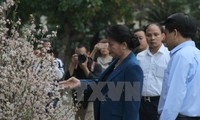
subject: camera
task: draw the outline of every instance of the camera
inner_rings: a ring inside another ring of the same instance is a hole
[[[87,60],[87,56],[83,54],[79,54],[78,57],[78,59],[79,63],[83,63]]]

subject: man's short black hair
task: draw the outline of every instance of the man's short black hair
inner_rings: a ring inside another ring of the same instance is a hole
[[[82,47],[86,48],[87,53],[89,50],[89,45],[85,43],[80,43],[75,47],[78,48],[84,48]]]
[[[164,26],[165,24],[165,28],[170,32],[171,32],[175,29],[183,36],[181,37],[188,38],[192,38],[192,40],[195,36],[197,31],[197,23],[194,17],[191,16],[187,14],[183,13],[177,13],[170,15],[163,23]]]
[[[136,29],[132,32],[135,33],[141,31],[145,32],[144,31],[144,29],[143,28],[139,28],[137,29]]]
[[[147,24],[144,28],[144,30],[145,34],[150,25],[155,25],[160,29],[161,33],[164,33],[164,29],[162,25],[159,23],[154,22],[152,23]]]

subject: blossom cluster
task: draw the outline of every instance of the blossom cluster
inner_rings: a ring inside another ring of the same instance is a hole
[[[50,35],[44,35],[49,29],[42,23],[42,29],[36,29],[36,25],[32,21],[32,25],[23,28],[21,33],[19,27],[21,24],[20,18],[18,21],[11,23],[9,19],[6,18],[5,11],[15,4],[13,0],[5,0],[0,7],[0,72],[0,119],[4,119],[9,120],[13,119],[20,120],[66,120],[73,119],[74,109],[75,109],[71,103],[71,97],[68,92],[61,89],[57,83],[56,66],[53,61],[53,57],[47,52],[46,48],[39,44],[42,44],[41,39],[45,38],[49,39],[56,36],[56,32],[53,31]],[[42,34],[40,38],[36,38],[34,34]],[[34,52],[38,50],[41,52],[41,55],[39,56]],[[34,47],[34,43],[38,43],[38,47]],[[13,27],[6,27],[11,26]]]

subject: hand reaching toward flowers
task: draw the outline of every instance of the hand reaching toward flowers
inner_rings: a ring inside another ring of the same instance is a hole
[[[80,80],[74,77],[69,78],[68,80],[59,82],[59,84],[65,88],[73,89],[77,88],[81,86],[81,84]]]

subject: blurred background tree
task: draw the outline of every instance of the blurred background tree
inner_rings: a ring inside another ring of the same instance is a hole
[[[200,1],[194,0],[138,0],[32,0],[34,1],[26,0],[18,0],[18,3],[15,8],[15,12],[10,10],[11,13],[14,12],[16,16],[21,18],[23,24],[27,24],[31,13],[36,19],[38,22],[41,15],[47,16],[48,24],[50,28],[55,29],[58,25],[58,39],[53,42],[53,46],[60,50],[60,57],[63,61],[65,63],[66,67],[70,60],[70,56],[73,51],[73,49],[77,42],[85,42],[89,44],[92,48],[103,36],[104,29],[113,24],[120,23],[125,23],[131,28],[143,27],[145,25],[149,22],[161,22],[165,19],[171,14],[177,12],[185,12],[190,14],[197,18],[199,23],[200,17]],[[196,41],[199,48],[200,46],[200,35],[198,34]]]
[[[127,24],[131,24],[134,18],[132,7],[134,3],[132,0],[113,0],[109,1],[105,0],[56,0],[58,1],[52,0],[36,0],[32,1],[28,0],[19,0],[17,10],[17,15],[22,19],[22,23],[26,24],[28,20],[30,14],[33,14],[39,21],[39,17],[43,15],[48,17],[48,23],[53,29],[55,26],[59,26],[58,33],[58,40],[52,45],[60,49],[61,57],[65,64],[69,62],[70,55],[74,47],[77,42],[86,42],[93,46],[99,40],[101,35],[100,32],[107,27],[112,24],[116,24],[118,22],[123,22]]]

